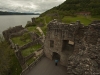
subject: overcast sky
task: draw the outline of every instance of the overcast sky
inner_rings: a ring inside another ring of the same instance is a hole
[[[10,11],[23,12],[43,12],[51,8],[60,4],[64,2],[66,0],[0,0],[0,12],[1,10],[4,11]]]

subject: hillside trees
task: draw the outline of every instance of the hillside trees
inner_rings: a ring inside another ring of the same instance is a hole
[[[6,75],[9,70],[11,65],[11,61],[10,57],[12,53],[9,46],[8,47],[7,42],[5,42],[3,38],[0,36],[0,75]]]
[[[20,75],[20,74],[22,70],[20,65],[16,57],[13,49],[11,49],[10,44],[9,46],[8,42],[5,41],[1,35],[0,36],[0,75]]]
[[[68,15],[70,16],[71,15],[81,12],[90,12],[92,16],[100,15],[100,0],[66,0],[65,2],[60,5],[49,10],[42,14],[42,15],[47,14],[55,10],[59,11],[60,13],[60,11],[64,12]],[[67,14],[66,12],[67,10]],[[61,13],[60,15],[62,15]]]

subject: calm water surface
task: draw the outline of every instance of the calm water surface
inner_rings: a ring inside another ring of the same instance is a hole
[[[13,27],[18,25],[22,25],[24,27],[27,23],[27,21],[31,21],[31,18],[40,16],[38,15],[9,15],[5,16],[0,16],[0,35],[2,32],[3,31],[9,28],[9,27]]]

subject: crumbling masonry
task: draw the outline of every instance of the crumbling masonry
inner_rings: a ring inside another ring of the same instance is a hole
[[[25,57],[23,56],[21,51],[26,49],[37,44],[39,44],[43,45],[43,43],[40,38],[39,35],[33,32],[27,32],[29,31],[21,26],[16,26],[11,28],[10,28],[7,30],[3,31],[3,35],[6,41],[8,41],[11,46],[11,48],[12,48],[16,51],[14,51],[17,58],[22,68],[23,71],[27,66],[26,63],[27,59],[28,60],[35,56],[35,53],[31,53],[31,54]],[[30,36],[31,42],[28,43],[23,45],[24,46],[20,46],[12,41],[12,38],[20,36],[21,36],[25,33],[28,33]],[[40,50],[43,48],[39,49]]]
[[[46,37],[44,45],[44,51],[46,56],[51,59],[54,60],[54,59],[58,59],[61,65],[66,66],[67,68],[68,75],[99,75],[100,73],[100,21],[95,21],[90,24],[91,25],[86,26],[82,25],[78,20],[76,23],[66,24],[56,21],[58,20],[54,20],[52,21],[48,24],[48,28]]]

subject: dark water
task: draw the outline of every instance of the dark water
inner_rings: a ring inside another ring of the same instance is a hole
[[[31,21],[31,18],[34,17],[38,17],[40,15],[9,15],[5,16],[0,16],[0,35],[2,32],[3,31],[9,28],[9,27],[13,27],[18,25],[22,25],[24,27],[27,23],[27,21]]]

